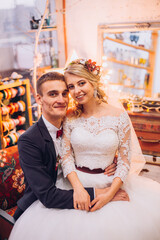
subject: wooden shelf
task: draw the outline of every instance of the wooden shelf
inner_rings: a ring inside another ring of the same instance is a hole
[[[123,85],[124,88],[130,88],[138,90],[144,90],[145,92],[145,89],[143,88],[131,86]]]
[[[119,64],[126,65],[132,67],[143,69],[148,70],[146,71],[151,72],[152,71],[150,67],[145,67],[140,65],[132,64],[126,61],[122,61],[112,58],[107,58],[107,61],[113,62]]]
[[[121,86],[125,88],[131,88],[141,90],[146,90],[144,88],[136,87],[132,86],[134,85],[129,85],[129,86],[119,83],[117,83],[109,82],[110,85],[114,85]]]
[[[22,85],[27,84],[27,81],[28,83],[29,79],[22,79],[20,80],[15,80],[14,82],[5,84],[5,83],[1,85],[0,86],[0,91],[8,88],[17,87]]]
[[[137,46],[123,42],[122,40],[110,38],[111,37],[105,37],[104,40],[106,39],[114,42],[128,46],[133,48],[145,51],[150,53],[154,53],[154,51],[150,49],[147,49],[143,47]]]
[[[46,28],[42,28],[41,31],[41,32],[48,31],[52,31],[57,30],[57,27],[44,27]],[[38,29],[33,29],[26,32],[30,33],[34,33],[38,31]]]
[[[156,118],[160,119],[160,113],[156,112],[144,112],[146,111],[140,112],[132,112],[132,111],[127,109],[128,114],[132,116],[138,117],[138,116],[150,118]]]

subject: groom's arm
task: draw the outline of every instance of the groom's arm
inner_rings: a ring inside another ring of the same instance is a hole
[[[18,142],[18,146],[19,152],[20,163],[24,173],[27,184],[27,187],[24,196],[20,199],[19,203],[19,207],[24,211],[27,207],[28,202],[34,202],[30,199],[38,200],[39,199],[45,207],[50,208],[57,208],[66,209],[64,208],[70,209],[74,208],[73,203],[73,190],[64,190],[60,189],[55,186],[55,182],[48,169],[44,162],[42,155],[42,149],[39,148],[36,143],[35,143],[28,138],[22,135]],[[93,188],[86,188],[87,191],[93,200],[94,197]]]

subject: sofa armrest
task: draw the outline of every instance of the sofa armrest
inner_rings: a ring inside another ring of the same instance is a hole
[[[0,230],[0,239],[3,240],[8,239],[12,229],[15,222],[14,218],[7,213],[1,209],[0,210],[0,227],[1,225]]]

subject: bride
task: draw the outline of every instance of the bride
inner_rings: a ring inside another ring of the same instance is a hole
[[[63,171],[59,170],[56,186],[62,189],[74,189],[74,210],[63,209],[47,209],[37,200],[23,213],[23,219],[19,218],[11,235],[11,239],[31,239],[83,240],[98,240],[160,240],[160,230],[159,226],[160,220],[160,184],[152,180],[138,176],[144,162],[140,159],[142,155],[139,150],[140,149],[137,139],[132,140],[132,136],[133,130],[127,113],[121,108],[115,106],[110,103],[105,94],[100,87],[100,69],[92,60],[78,59],[75,61],[71,62],[65,70],[65,77],[70,94],[75,102],[75,108],[68,115],[64,123],[64,131],[62,143],[62,154],[61,163]],[[117,153],[117,168],[114,176],[107,176],[104,172],[105,168],[111,164]],[[129,201],[111,201],[120,189],[125,190],[129,196]],[[95,187],[95,198],[91,203],[83,187]],[[96,188],[105,188],[105,192],[97,197]],[[82,199],[82,195],[85,199],[85,203]]]

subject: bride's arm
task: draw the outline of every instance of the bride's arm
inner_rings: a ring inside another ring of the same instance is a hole
[[[75,171],[75,162],[74,154],[70,140],[71,130],[72,132],[72,127],[73,127],[71,122],[68,118],[63,125],[63,129],[64,129],[63,133],[62,144],[62,153],[61,164],[63,172],[64,177],[67,177],[73,188],[74,192],[73,196],[74,204],[74,208],[77,209],[89,211],[90,203],[90,196],[88,193],[90,189],[91,192],[91,189],[86,188],[85,190],[77,175]]]
[[[105,192],[105,188],[102,194],[98,194],[101,193],[101,190],[97,189],[96,188],[95,192],[97,196],[91,203],[93,207],[91,211],[94,211],[102,207],[114,198],[117,193],[125,180],[128,174],[130,166],[130,138],[131,138],[130,134],[131,134],[129,118],[126,112],[125,112],[120,115],[118,127],[118,131],[119,143],[118,151],[117,168],[115,173],[113,183],[112,181],[111,187],[107,188]]]
[[[71,184],[73,188],[74,192],[73,196],[74,202],[74,208],[76,209],[89,211],[89,210],[91,206],[90,197],[88,193],[84,188],[77,175],[76,172],[72,171],[74,172],[71,172],[71,173],[67,175],[67,177]]]

